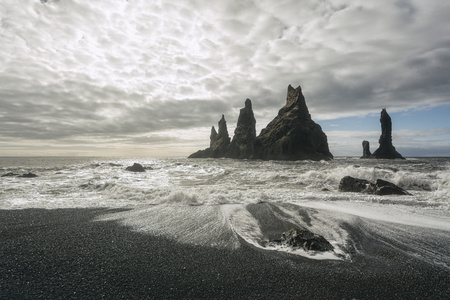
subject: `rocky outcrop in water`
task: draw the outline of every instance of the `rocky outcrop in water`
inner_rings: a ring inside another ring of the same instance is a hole
[[[270,122],[266,128],[262,130],[260,134],[255,141],[255,150],[253,158],[283,160],[304,160],[308,159],[315,160],[328,160],[334,158],[328,149],[327,137],[319,125],[312,120],[310,115],[300,86],[295,89],[290,84],[288,90],[286,104],[279,112],[276,118]]]
[[[273,242],[278,243],[284,246],[295,248],[301,248],[306,251],[333,251],[334,247],[322,236],[315,234],[309,230],[303,229],[292,229],[283,233],[281,239]]]
[[[277,117],[269,123],[267,127],[261,131],[260,135],[256,137],[255,120],[250,99],[245,100],[245,107],[241,109],[234,137],[231,143],[226,127],[226,123],[223,114],[220,122],[219,120],[219,132],[215,134],[212,128],[210,147],[204,150],[200,150],[188,157],[193,158],[220,157],[274,160],[328,160],[334,158],[329,150],[326,136],[319,125],[312,120],[310,115],[300,86],[294,89],[290,84],[288,90],[286,104],[278,113]]]
[[[25,173],[21,175],[10,172],[9,172],[5,174],[0,177],[11,177],[28,178],[34,178],[39,176],[35,174],[30,172],[29,173]]]
[[[136,172],[145,172],[145,168],[140,164],[138,163],[134,163],[133,165],[126,168],[127,171]]]
[[[17,177],[26,178],[34,178],[39,176],[33,173],[29,172],[30,173],[23,174]]]
[[[213,138],[213,132],[211,135],[211,142],[210,140],[211,148],[210,146],[211,150],[212,157],[216,158],[225,156],[229,149],[230,143],[230,139],[227,127],[227,124],[224,115],[221,116],[223,117],[219,120],[218,125],[218,133]]]
[[[380,143],[379,149],[375,150],[373,154],[367,155],[366,154],[363,141],[363,156],[360,158],[369,158],[390,159],[394,159],[398,158],[403,160],[405,158],[399,153],[396,150],[392,143],[392,122],[391,118],[384,107],[381,112],[380,120],[382,133],[379,139],[379,145]]]
[[[245,103],[245,107],[240,110],[237,126],[234,132],[234,136],[229,148],[228,156],[235,158],[248,158],[252,157],[254,149],[253,147],[256,136],[256,122],[252,108],[252,104],[250,99],[246,99]]]
[[[362,143],[363,151],[363,156],[360,158],[370,158],[372,154],[370,151],[370,143],[368,141],[364,140]]]
[[[371,194],[380,195],[390,195],[394,194],[399,195],[411,195],[411,194],[394,184],[390,182],[381,179],[377,179],[375,183],[364,179],[360,179],[349,176],[344,176],[341,180],[339,184],[339,190],[342,192],[354,192]]]
[[[206,149],[197,151],[189,156],[189,158],[214,158],[227,157],[230,149],[230,139],[225,118],[223,114],[218,123],[218,127],[219,131],[217,133],[213,125],[211,129],[210,140],[210,147]]]
[[[9,172],[0,176],[3,177],[12,177],[17,176],[20,174],[11,173],[13,172]]]

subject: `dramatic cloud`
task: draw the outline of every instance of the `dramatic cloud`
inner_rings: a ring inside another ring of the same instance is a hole
[[[210,125],[216,125],[222,113],[226,115],[231,133],[246,97],[252,99],[259,131],[271,120],[284,103],[287,85],[302,86],[313,119],[319,122],[378,113],[383,106],[391,112],[448,106],[450,102],[450,24],[448,20],[450,1],[386,0],[372,2],[352,0],[318,1],[271,0],[237,1],[215,0],[207,2],[197,0],[175,1],[115,0],[84,1],[39,0],[4,0],[0,5],[0,123],[0,150],[3,155],[24,154],[34,149],[41,154],[47,149],[49,153],[118,154],[117,146],[135,150],[136,154],[174,153],[183,155],[208,145]],[[355,129],[341,126],[329,134],[331,152],[346,155],[345,144],[337,138],[338,133]],[[427,132],[436,136],[436,140],[427,140],[428,146],[442,147],[440,140],[449,136],[436,133],[448,130],[448,125]],[[404,146],[419,149],[425,144],[404,142]],[[362,135],[379,130],[377,123]]]

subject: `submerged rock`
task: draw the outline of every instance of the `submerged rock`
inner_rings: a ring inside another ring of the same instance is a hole
[[[367,158],[390,159],[405,159],[400,153],[398,153],[392,143],[392,122],[391,118],[384,107],[381,112],[380,119],[382,133],[379,139],[379,148],[372,153],[371,155],[369,150],[366,154],[366,149],[364,144],[365,140],[363,143],[363,156],[360,158]],[[367,146],[368,148],[368,141]]]
[[[344,176],[341,180],[339,184],[339,190],[342,192],[354,192],[371,194],[380,195],[390,195],[394,194],[399,195],[412,195],[403,189],[392,183],[381,179],[377,179],[375,183],[364,179],[360,179],[349,176]]]
[[[35,174],[30,172],[29,173],[23,174],[17,177],[26,178],[30,178],[39,177]]]
[[[411,195],[411,194],[403,189],[392,183],[381,179],[377,179],[375,185],[375,194],[380,195],[389,195],[393,194],[402,195]]]
[[[145,172],[145,168],[140,164],[138,163],[134,163],[133,165],[126,168],[127,171],[136,172]]]
[[[9,172],[0,176],[3,177],[10,177],[17,176],[19,175],[11,172]]]
[[[295,248],[301,248],[307,251],[331,251],[335,248],[322,236],[315,234],[308,230],[302,229],[292,229],[283,233],[281,238],[280,243],[285,246],[289,246]]]

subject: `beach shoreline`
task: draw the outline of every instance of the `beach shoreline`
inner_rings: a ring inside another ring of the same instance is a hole
[[[279,252],[263,250],[244,244],[236,250],[182,244],[165,238],[137,232],[114,221],[95,221],[99,216],[112,211],[108,209],[27,209],[23,210],[0,210],[0,288],[0,299],[95,299],[99,298],[114,299],[229,299],[233,298],[250,299],[295,299],[312,296],[316,299],[374,299],[393,298],[400,299],[449,298],[450,294],[448,284],[449,270],[440,266],[428,264],[384,244],[366,240],[364,245],[367,255],[354,254],[352,262],[340,261],[319,261]]]

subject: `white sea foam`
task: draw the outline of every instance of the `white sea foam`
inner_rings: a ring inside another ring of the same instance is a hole
[[[217,160],[167,159],[104,159],[72,158],[58,159],[44,158],[40,159],[0,158],[2,174],[10,172],[20,174],[32,172],[39,176],[34,178],[2,177],[0,181],[0,209],[105,207],[130,209],[131,210],[103,218],[117,220],[139,231],[165,236],[186,243],[235,248],[239,246],[239,239],[260,248],[291,252],[299,255],[301,251],[271,246],[258,221],[245,207],[250,204],[266,203],[276,205],[284,214],[271,216],[290,223],[308,227],[334,244],[336,250],[332,257],[351,259],[346,251],[352,242],[348,232],[340,225],[344,222],[352,223],[355,217],[450,233],[450,161],[446,159],[425,159],[388,161],[378,160],[341,159],[325,162],[301,161],[297,162]],[[371,180],[382,179],[390,181],[411,192],[413,196],[381,196],[351,193],[342,193],[338,191],[339,182],[344,175]],[[149,169],[143,173],[135,173],[124,170],[137,161]],[[305,209],[315,209],[317,213],[310,213],[307,221],[298,213],[298,209],[286,206],[290,203]]]

